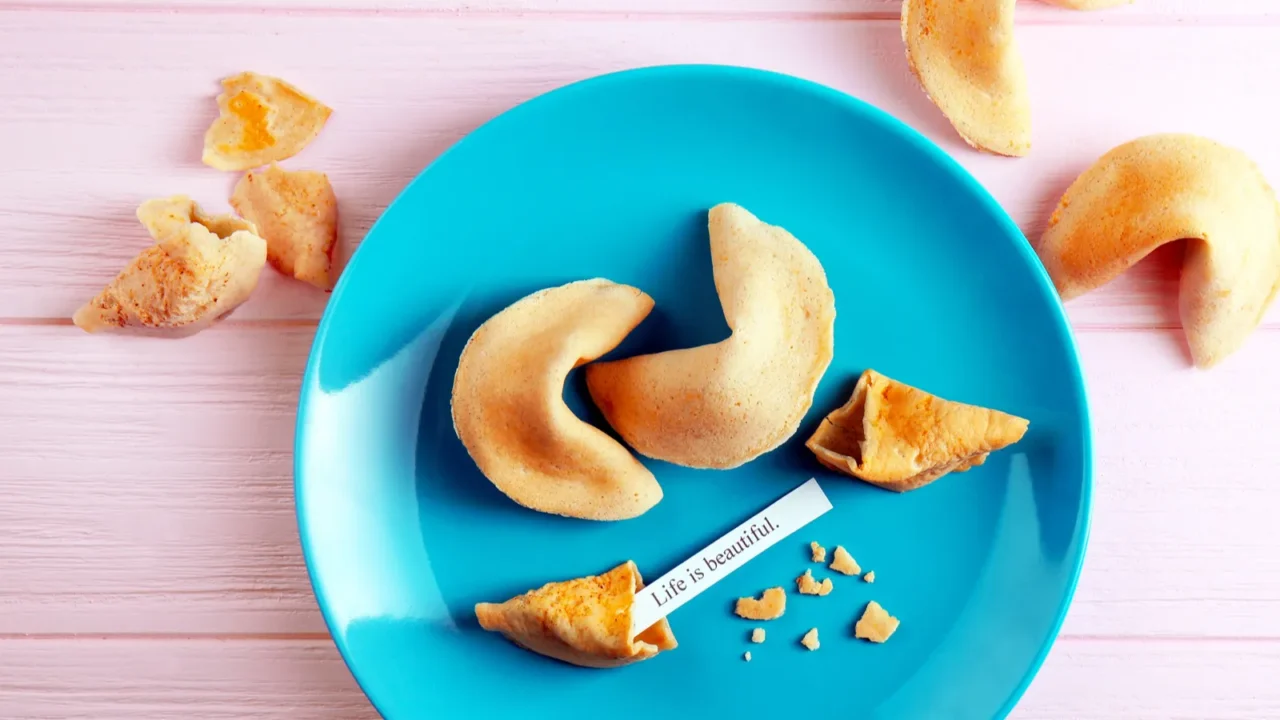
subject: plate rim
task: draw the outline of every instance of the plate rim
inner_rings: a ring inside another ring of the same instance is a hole
[[[349,656],[349,649],[334,628],[331,611],[316,574],[302,492],[306,417],[317,370],[318,359],[332,321],[333,309],[338,305],[367,240],[375,234],[387,215],[433,167],[501,120],[566,93],[581,91],[595,86],[656,76],[705,73],[733,81],[771,82],[842,105],[851,112],[862,113],[909,142],[972,193],[996,219],[1036,279],[1039,288],[1059,301],[1049,304],[1057,330],[1064,340],[1073,379],[1072,392],[1080,406],[1081,471],[1082,479],[1079,515],[1080,547],[1071,562],[1070,578],[1049,630],[1039,650],[994,717],[1001,720],[1012,712],[1037,676],[1057,640],[1075,596],[1086,559],[1092,527],[1094,479],[1094,428],[1086,381],[1074,332],[1054,286],[1030,241],[985,186],[945,150],[911,125],[873,104],[844,91],[796,75],[749,66],[708,63],[640,65],[562,84],[511,106],[474,127],[439,154],[411,179],[381,212],[347,262],[325,306],[308,353],[295,410],[293,454],[295,522],[308,581],[330,637],[345,666],[368,701],[379,715],[390,719]]]

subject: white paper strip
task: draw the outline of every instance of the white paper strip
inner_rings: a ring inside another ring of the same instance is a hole
[[[832,505],[815,479],[811,479],[719,538],[687,560],[645,587],[637,598],[633,610],[633,634],[638,634],[742,566],[768,548],[830,510]]]

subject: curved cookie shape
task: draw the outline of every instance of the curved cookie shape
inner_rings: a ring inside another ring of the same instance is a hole
[[[1025,70],[1014,36],[1014,0],[903,0],[901,14],[901,29],[909,65],[928,96],[939,108],[966,142],[975,148],[1007,156],[1025,156],[1031,148],[1031,110]]]
[[[157,242],[134,258],[101,293],[76,311],[72,321],[87,332],[133,328],[152,330],[174,337],[190,335],[209,326],[246,301],[255,288],[266,261],[266,242],[256,234],[254,224],[229,215],[206,216],[191,198],[182,195],[146,201],[137,209],[137,217]]]
[[[336,197],[327,176],[321,172],[284,170],[273,164],[262,171],[249,171],[237,184],[230,199],[230,204],[236,212],[254,224],[266,242],[268,262],[280,272],[326,291],[332,290],[334,280],[331,270],[338,232],[338,209]]]
[[[824,466],[898,493],[922,487],[951,472],[962,472],[984,463],[988,454],[1020,441],[1029,426],[1028,420],[998,411],[943,399],[868,369],[862,374],[848,403],[828,414],[806,444]],[[861,569],[849,558],[855,570]]]
[[[641,454],[688,467],[725,469],[736,467],[780,445],[796,431],[833,356],[835,301],[820,262],[803,244],[782,228],[767,225],[739,206],[721,203],[708,213],[714,281],[732,335],[720,343],[588,365],[586,369],[589,392],[614,429]]]
[[[678,645],[666,618],[636,635],[632,634],[632,610],[636,594],[645,585],[633,561],[628,561],[601,575],[550,583],[500,604],[480,603],[474,607],[480,626],[488,631],[499,632],[519,647],[575,665],[594,668],[611,668],[645,660]]]
[[[1069,300],[1108,283],[1165,242],[1189,239],[1181,273],[1180,316],[1195,365],[1206,369],[1238,349],[1258,323],[1275,296],[1280,279],[1280,220],[1275,194],[1253,162],[1239,151],[1194,135],[1166,134],[1142,137],[1109,151],[1072,183],[1059,202],[1036,251],[1063,299]]]
[[[604,432],[577,418],[563,401],[563,385],[569,371],[612,350],[652,310],[653,300],[639,289],[596,278],[539,291],[520,300],[490,318],[475,331],[463,351],[454,379],[451,406],[455,432],[481,471],[493,484],[519,504],[542,512],[593,520],[620,520],[640,516],[659,501],[663,493],[655,478],[627,449]]]
[[[202,160],[206,165],[219,170],[247,170],[296,155],[320,133],[331,114],[331,109],[283,80],[250,72],[244,72],[222,80],[223,92],[216,97],[220,113],[205,134]]]

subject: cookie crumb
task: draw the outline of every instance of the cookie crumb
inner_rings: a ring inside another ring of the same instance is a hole
[[[751,638],[751,642],[756,643],[763,643],[766,638],[766,631],[762,628],[756,628],[752,631]]]
[[[810,543],[812,562],[819,563],[825,562],[826,554],[826,549],[815,541]]]
[[[863,578],[865,582],[870,583],[875,583],[875,571],[869,571],[864,574]]]
[[[785,611],[786,597],[785,592],[782,587],[775,587],[764,590],[760,599],[748,597],[738,598],[734,613],[743,618],[753,620],[773,620],[783,615]]]
[[[833,585],[830,578],[823,579],[820,583],[813,578],[810,570],[806,570],[803,575],[796,579],[798,590],[801,594],[824,596],[830,593],[833,589]]]
[[[750,662],[752,658],[752,655],[750,651],[748,651],[744,653],[743,658],[745,662]]]
[[[817,628],[812,628],[804,635],[800,642],[806,648],[811,651],[816,651],[820,646]]]
[[[883,643],[891,637],[899,626],[899,620],[889,615],[887,611],[875,601],[870,601],[867,606],[862,616],[857,622],[855,628],[855,636],[860,639],[865,639],[877,643]]]
[[[829,568],[846,575],[857,575],[861,572],[861,568],[852,556],[841,546],[837,545],[833,553],[833,558]]]

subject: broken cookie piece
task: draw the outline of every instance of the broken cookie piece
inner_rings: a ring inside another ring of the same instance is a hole
[[[266,260],[266,245],[251,223],[231,216],[206,216],[191,198],[182,195],[146,201],[137,209],[137,217],[157,243],[136,256],[102,292],[75,312],[73,322],[87,332],[133,328],[161,331],[172,337],[189,335],[208,327],[246,301],[254,289]]]
[[[864,639],[877,643],[883,643],[892,636],[899,626],[899,620],[889,614],[876,601],[870,601],[867,606],[862,616],[855,625],[855,636],[860,639]]]
[[[843,547],[838,545],[833,552],[833,558],[829,568],[846,575],[858,575],[862,570],[856,561]]]
[[[827,415],[805,444],[826,467],[892,491],[903,492],[922,487],[951,472],[962,472],[983,463],[988,454],[1020,441],[1028,427],[1028,420],[994,410],[947,400],[892,379],[868,369],[861,376],[848,403]]]
[[[875,583],[875,571],[869,571],[864,574],[863,578],[866,583]]]
[[[786,599],[785,590],[781,587],[774,587],[764,591],[760,599],[748,597],[738,598],[734,613],[743,618],[753,620],[773,620],[783,615],[785,611]]]
[[[825,562],[826,554],[826,549],[815,541],[810,543],[811,554],[812,562],[819,563]]]
[[[611,668],[645,660],[676,647],[677,642],[665,617],[637,634],[632,630],[632,614],[636,593],[643,588],[643,581],[634,563],[628,561],[603,574],[549,583],[501,603],[477,603],[475,613],[481,628],[500,633],[517,646],[573,665],[596,668]]]
[[[801,594],[823,596],[827,595],[833,590],[833,585],[830,578],[826,578],[819,582],[814,579],[810,570],[806,570],[803,575],[796,579],[798,590]]]
[[[805,647],[810,651],[816,651],[820,646],[817,628],[812,628],[804,635],[800,642]]]
[[[764,643],[766,636],[766,631],[762,628],[756,628],[752,630],[751,638],[751,642],[756,643]]]
[[[327,291],[333,288],[331,269],[338,231],[338,209],[335,194],[326,175],[321,172],[284,170],[273,164],[265,170],[249,172],[238,182],[229,202],[239,215],[253,223],[267,243],[267,260],[277,271]]]
[[[332,112],[327,106],[280,79],[251,72],[244,72],[222,80],[223,92],[216,97],[220,114],[206,132],[202,159],[205,164],[218,170],[231,171],[246,170],[291,157],[299,152],[319,134]]]

